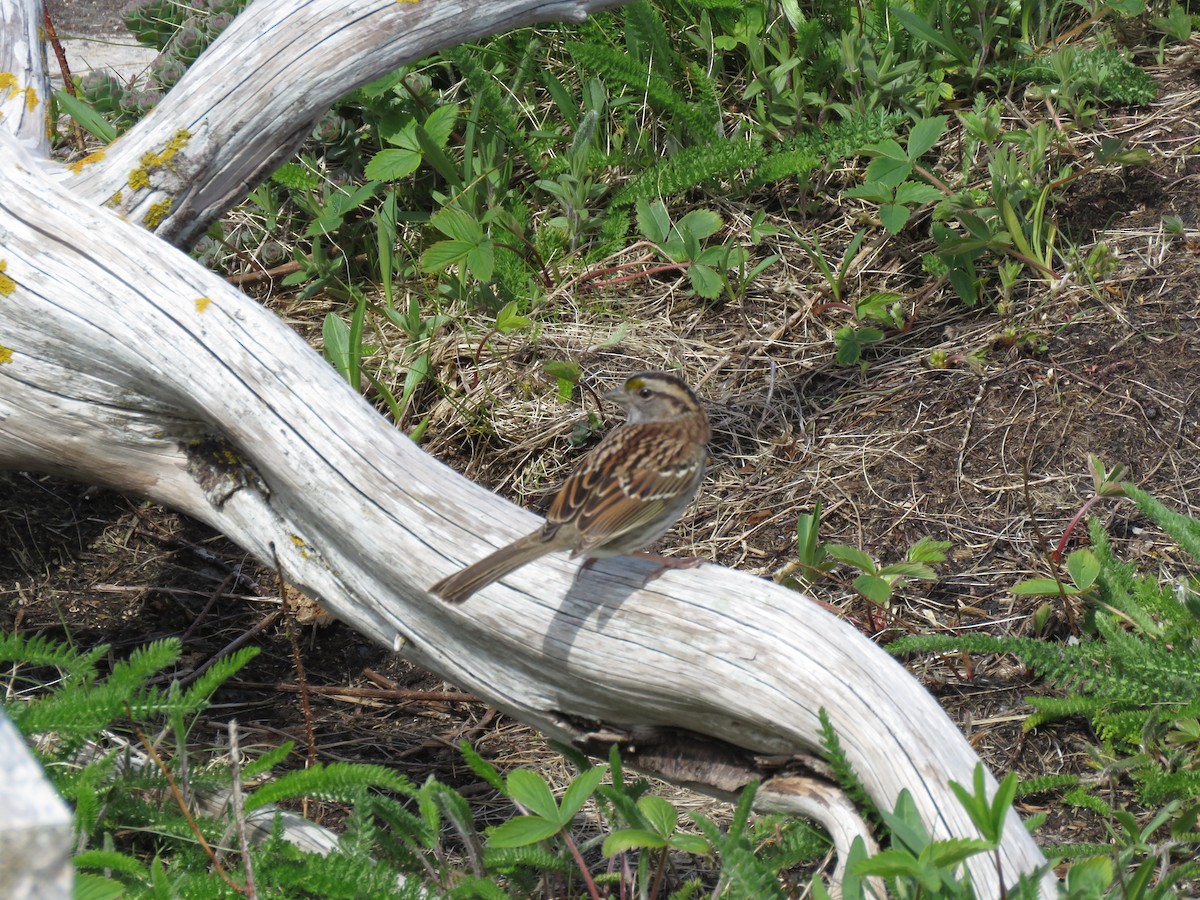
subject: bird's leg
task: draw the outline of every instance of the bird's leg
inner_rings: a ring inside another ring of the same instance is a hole
[[[648,575],[643,584],[647,584],[662,576],[667,571],[673,569],[688,569],[697,567],[710,560],[698,556],[683,557],[667,557],[645,551],[636,551],[630,555],[658,563],[659,567]]]

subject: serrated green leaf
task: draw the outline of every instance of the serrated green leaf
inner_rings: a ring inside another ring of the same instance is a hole
[[[948,120],[948,116],[942,115],[920,120],[912,128],[909,136],[907,154],[909,158],[915,160],[930,150],[940,138],[945,131]]]
[[[420,166],[422,159],[421,153],[405,149],[385,149],[375,154],[365,168],[365,174],[367,178],[380,181],[396,181],[409,175]]]
[[[676,832],[669,840],[669,845],[681,851],[698,856],[706,856],[712,851],[708,842],[702,836],[688,833],[682,833]]]
[[[910,210],[906,206],[888,203],[880,206],[879,211],[880,221],[889,233],[896,234],[900,232],[910,217]]]
[[[890,601],[892,589],[888,581],[878,576],[864,573],[855,578],[853,584],[856,590],[869,600],[880,606],[886,606]]]
[[[944,195],[941,191],[932,185],[909,181],[905,181],[896,187],[895,198],[898,203],[919,204],[933,203],[942,199]]]
[[[495,261],[493,244],[489,241],[484,241],[472,248],[467,254],[466,261],[468,267],[473,276],[481,281],[490,281],[494,273]]]
[[[602,846],[602,852],[607,858],[622,852],[633,849],[658,849],[667,846],[667,841],[660,835],[648,830],[638,829],[624,829],[613,833],[606,837]]]
[[[827,546],[828,554],[838,560],[868,573],[874,573],[877,569],[875,561],[865,552],[857,548],[839,544],[831,544]]]
[[[636,220],[639,231],[652,242],[660,244],[667,240],[671,233],[671,225],[669,215],[664,204],[659,200],[653,200],[639,199],[636,205]]]
[[[689,266],[688,271],[690,282],[694,291],[699,295],[707,299],[716,299],[720,297],[724,286],[724,282],[720,275],[710,267],[697,263]]]
[[[679,232],[688,233],[701,240],[711,236],[720,230],[723,225],[723,221],[720,215],[710,210],[701,209],[691,211],[684,216],[676,226]]]
[[[445,147],[457,121],[459,111],[457,105],[443,105],[436,109],[429,115],[424,124],[424,129],[434,143],[441,147]]]
[[[922,852],[921,857],[936,866],[944,868],[950,868],[971,857],[992,849],[992,845],[987,840],[959,838],[942,840],[932,843]]]
[[[1069,555],[1067,561],[1067,568],[1075,586],[1081,589],[1090,588],[1095,582],[1100,572],[1101,564],[1093,552],[1087,549],[1079,549]]]
[[[879,575],[907,578],[926,581],[934,581],[938,579],[936,573],[928,564],[910,561],[901,561],[883,566],[879,571]]]
[[[506,780],[506,790],[510,797],[536,815],[554,822],[558,821],[559,807],[545,781],[541,776],[529,769],[518,769],[509,774]]]
[[[668,837],[676,831],[678,824],[678,812],[674,805],[662,798],[648,793],[637,801],[638,808],[656,832],[664,837]]]
[[[489,831],[487,840],[488,848],[512,848],[525,846],[545,840],[557,834],[561,829],[557,823],[538,816],[523,816],[516,817]]]
[[[474,216],[453,207],[444,207],[431,217],[430,223],[449,238],[477,244],[484,239],[484,232],[481,224]]]
[[[574,817],[595,791],[607,771],[607,765],[598,765],[581,773],[574,778],[564,794],[560,805],[559,820],[565,823]]]
[[[875,183],[883,185],[893,190],[906,181],[912,170],[911,165],[906,158],[902,159],[896,159],[885,157],[878,157],[869,163],[865,175],[865,184]]]
[[[495,326],[498,331],[505,334],[528,327],[533,321],[529,318],[517,313],[518,301],[510,301],[497,314]]]
[[[448,267],[462,262],[475,247],[475,243],[459,240],[449,240],[436,243],[427,248],[421,257],[420,262],[422,270],[431,274],[442,271]]]
[[[906,558],[911,561],[931,563],[937,563],[945,561],[946,557],[945,552],[952,547],[952,541],[940,541],[927,537],[922,537],[915,542],[906,554]]]

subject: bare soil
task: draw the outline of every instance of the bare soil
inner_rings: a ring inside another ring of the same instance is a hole
[[[1116,268],[1093,282],[1080,269],[1066,286],[1035,284],[1006,309],[963,307],[944,290],[932,293],[911,249],[894,240],[866,248],[854,268],[863,290],[896,289],[922,306],[908,331],[890,336],[861,368],[841,368],[833,362],[834,317],[818,313],[820,279],[795,248],[763,276],[742,305],[712,306],[687,297],[680,283],[633,283],[610,295],[609,315],[578,321],[587,299],[558,298],[561,314],[537,335],[496,339],[477,370],[455,335],[446,335],[438,355],[439,376],[447,386],[478,376],[489,389],[493,434],[484,444],[466,439],[460,414],[434,391],[421,400],[415,415],[433,414],[426,445],[477,479],[534,506],[579,454],[567,438],[592,405],[562,406],[539,366],[546,357],[575,357],[596,385],[636,369],[680,364],[708,400],[715,428],[712,473],[696,506],[664,542],[674,551],[704,555],[767,577],[781,575],[795,558],[795,516],[823,502],[826,539],[860,547],[890,562],[922,535],[954,542],[938,582],[904,589],[891,610],[872,609],[839,578],[816,585],[815,596],[881,642],[910,631],[1028,634],[1035,602],[1007,590],[1018,579],[1046,571],[1047,551],[1091,491],[1087,455],[1130,466],[1130,478],[1190,515],[1200,476],[1200,233],[1198,73],[1185,62],[1156,69],[1164,90],[1155,107],[1106,114],[1109,131],[1152,155],[1146,168],[1095,172],[1074,184],[1054,218],[1082,255],[1103,239]],[[484,803],[493,800],[463,765],[454,746],[464,737],[500,765],[557,765],[539,737],[440,681],[338,624],[304,624],[273,616],[281,604],[274,574],[198,523],[138,500],[30,474],[0,474],[0,628],[68,639],[81,647],[108,643],[114,660],[156,637],[184,638],[183,676],[250,632],[262,653],[219,697],[198,740],[221,744],[221,722],[236,716],[247,744],[309,743],[298,695],[292,637],[312,687],[313,743],[318,758],[381,762],[420,780],[432,773]],[[1025,696],[1049,691],[1009,658],[915,659],[909,663],[998,774],[1091,773],[1087,723],[1071,722],[1024,735]],[[1119,553],[1156,571],[1178,572],[1178,552],[1125,502],[1097,506]],[[1046,842],[1105,839],[1100,824],[1047,798]],[[608,349],[596,348],[625,319],[636,323],[628,338]],[[753,210],[720,209],[735,234]],[[1070,619],[1059,610],[1050,630],[1067,638]],[[278,296],[270,302],[291,318],[299,307]],[[931,350],[946,352],[948,368],[928,365]],[[1182,234],[1163,228],[1167,215],[1183,220]]]

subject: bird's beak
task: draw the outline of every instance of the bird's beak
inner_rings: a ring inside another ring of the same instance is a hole
[[[624,391],[619,389],[617,390],[609,391],[603,395],[604,399],[623,407],[627,404],[627,396]]]

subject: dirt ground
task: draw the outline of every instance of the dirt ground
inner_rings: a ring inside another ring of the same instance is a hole
[[[1046,571],[1046,551],[1090,493],[1087,455],[1130,466],[1130,478],[1168,504],[1192,514],[1200,472],[1200,236],[1199,75],[1187,64],[1153,69],[1164,89],[1154,108],[1108,115],[1110,132],[1152,152],[1150,166],[1080,178],[1054,216],[1069,239],[1087,248],[1103,238],[1116,265],[1104,279],[1019,298],[1019,315],[940,300],[923,311],[908,332],[890,337],[865,370],[835,365],[829,327],[810,316],[814,277],[804,260],[785,260],[741,307],[699,307],[693,301],[630,296],[625,307],[643,313],[641,332],[664,331],[643,361],[648,367],[679,353],[709,404],[715,428],[712,471],[700,500],[667,540],[670,546],[771,578],[795,560],[795,516],[823,502],[826,539],[858,546],[889,562],[922,535],[954,542],[938,583],[905,589],[890,613],[870,612],[842,580],[818,584],[816,596],[881,642],[915,630],[1026,634],[1037,601],[1015,597],[1007,588],[1025,576]],[[483,804],[495,802],[462,764],[454,747],[464,737],[500,766],[556,764],[539,737],[338,624],[285,626],[274,575],[202,525],[142,501],[26,473],[0,473],[0,628],[67,638],[81,646],[109,643],[114,659],[157,637],[184,638],[184,674],[248,635],[263,652],[218,698],[209,720],[213,745],[230,716],[240,720],[244,744],[306,743],[289,632],[295,635],[311,686],[318,757],[389,764],[418,781],[433,773]],[[909,661],[997,774],[1091,773],[1087,725],[1078,721],[1023,735],[1024,695],[1047,691],[1010,659],[979,658],[971,669],[937,660]],[[502,444],[482,454],[465,451],[449,413],[436,414],[425,445],[477,478],[530,505],[575,457],[565,438],[584,411],[563,407],[557,425],[532,437],[518,412],[497,428]],[[531,377],[547,347],[578,354],[585,371],[599,379],[629,367],[628,355],[592,350],[596,336],[550,330],[537,348],[508,346],[485,373],[498,387]],[[1124,501],[1098,505],[1119,555],[1173,572],[1178,553]],[[902,247],[887,246],[868,259],[871,272],[912,297],[923,288]],[[1047,799],[1050,820],[1039,836],[1048,842],[1104,838],[1098,824]],[[941,370],[925,364],[932,349],[945,350],[952,364]],[[554,453],[553,466],[529,466],[534,450]],[[1180,217],[1182,233],[1163,228],[1167,216]],[[1061,615],[1051,627],[1067,636]],[[740,212],[721,210],[732,225]]]

